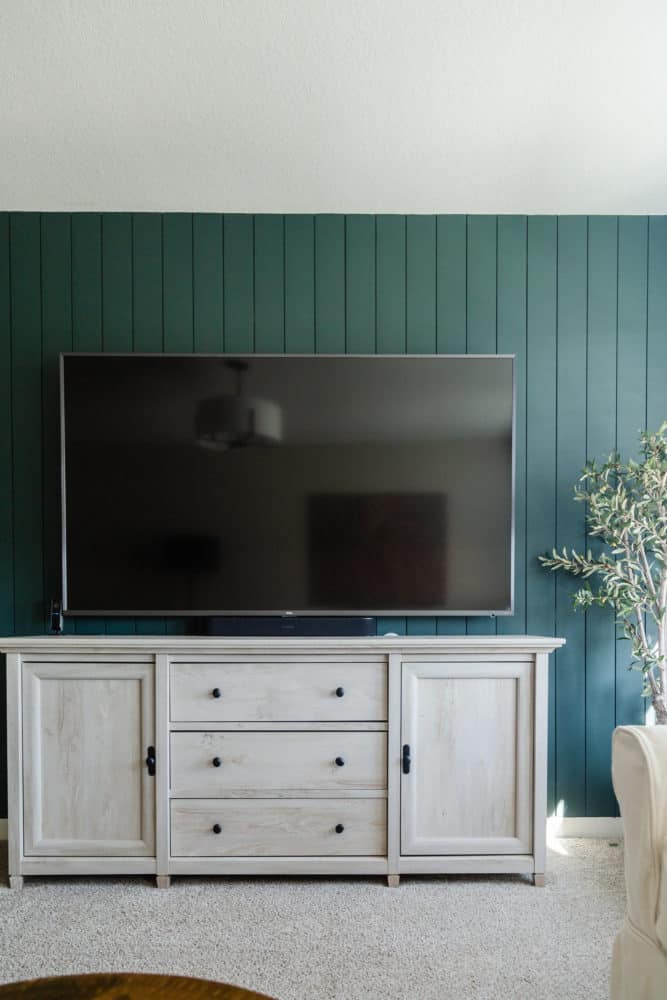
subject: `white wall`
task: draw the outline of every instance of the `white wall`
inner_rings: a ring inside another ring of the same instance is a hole
[[[667,132],[665,128],[667,5],[661,0],[71,0],[5,0],[0,6],[0,209],[210,211],[660,213],[667,207]]]

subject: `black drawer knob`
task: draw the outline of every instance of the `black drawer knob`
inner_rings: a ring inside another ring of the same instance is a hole
[[[216,756],[212,760],[212,765],[217,768],[221,766],[222,762],[221,758]]]
[[[220,688],[217,687],[212,690],[212,696],[218,700],[221,696],[221,692]]]
[[[341,698],[343,697],[345,692],[343,687],[337,687],[335,693],[337,697]]]
[[[342,834],[344,832],[344,828],[343,824],[338,823],[335,828],[335,832],[338,834]]]
[[[220,824],[219,823],[215,823],[212,828],[213,833],[215,834],[219,834],[222,832],[222,828]]]
[[[340,767],[344,766],[345,760],[341,757],[339,756],[335,758],[335,764],[339,767]]]

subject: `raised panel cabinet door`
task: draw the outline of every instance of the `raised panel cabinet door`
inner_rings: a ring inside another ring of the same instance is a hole
[[[34,856],[155,856],[155,778],[149,774],[146,764],[148,746],[154,747],[154,669],[152,663],[108,662],[26,662],[23,666],[24,854]]]
[[[402,663],[401,853],[405,855],[528,854],[532,852],[531,800],[533,739],[532,706],[533,662],[464,662],[436,661]]]

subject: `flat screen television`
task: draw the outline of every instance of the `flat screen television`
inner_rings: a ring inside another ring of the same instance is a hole
[[[61,360],[63,559],[63,608],[72,615],[468,615],[511,614],[513,603],[513,452],[514,394],[512,356],[251,356],[64,354]]]

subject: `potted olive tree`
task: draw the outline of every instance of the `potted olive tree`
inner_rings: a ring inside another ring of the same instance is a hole
[[[552,570],[564,570],[585,581],[574,595],[574,608],[585,609],[594,604],[613,607],[617,621],[632,644],[632,667],[642,670],[644,681],[643,695],[651,697],[657,724],[667,725],[667,425],[666,421],[656,433],[641,433],[640,460],[623,463],[618,454],[612,454],[604,464],[588,463],[575,489],[575,499],[586,503],[589,534],[604,543],[595,553],[589,549],[585,555],[565,548],[539,557],[541,563]],[[594,576],[598,585],[595,590],[590,583]]]

